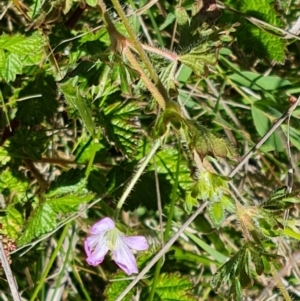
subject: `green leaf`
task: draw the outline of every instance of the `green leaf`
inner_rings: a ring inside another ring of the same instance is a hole
[[[185,276],[180,276],[180,273],[174,274],[161,274],[158,279],[155,289],[155,293],[157,296],[155,300],[168,301],[168,300],[181,301],[188,301],[197,300],[197,297],[192,295],[193,282],[189,278]]]
[[[56,216],[57,216],[56,212],[52,209],[50,205],[46,203],[44,203],[41,205],[33,212],[28,221],[28,223],[23,234],[21,236],[18,241],[18,244],[21,245],[25,244],[29,242],[33,239],[41,236],[42,235],[55,229],[57,223],[56,222]]]
[[[105,146],[100,143],[100,142],[96,140],[96,141],[89,136],[90,137],[83,137],[82,141],[81,141],[76,150],[76,161],[79,163],[85,163],[89,161],[91,157],[91,156],[95,151],[97,152],[104,148]]]
[[[217,261],[217,262],[222,263],[226,262],[228,258],[210,246],[202,240],[195,235],[186,231],[185,234],[186,235],[192,240],[201,248],[204,250]]]
[[[257,131],[260,135],[261,137],[267,133],[270,129],[271,128],[271,124],[269,119],[266,115],[264,111],[260,110],[256,104],[254,103],[251,108],[253,120]],[[284,149],[283,145],[279,136],[278,133],[273,133],[268,139],[265,143],[268,147],[267,151],[270,151],[275,150],[279,152],[283,151]]]
[[[52,183],[46,195],[47,198],[53,198],[54,196],[59,197],[57,196],[64,195],[69,193],[78,194],[86,194],[87,192],[86,185],[85,172],[84,170],[74,169],[70,169],[70,170],[66,172],[62,172],[60,176],[54,181]]]
[[[47,200],[42,204],[37,207],[32,213],[28,220],[28,224],[27,224],[24,232],[21,236],[18,242],[22,245],[29,242],[33,239],[38,237],[55,229],[57,225],[57,218],[59,214],[65,214],[72,213],[77,211],[79,205],[88,202],[93,198],[93,194],[83,195],[69,195],[58,198]]]
[[[239,84],[252,89],[255,90],[260,90],[273,91],[287,86],[291,86],[293,84],[288,80],[284,79],[277,76],[267,76],[260,74],[248,71],[243,71],[229,76],[229,78]]]
[[[3,66],[3,70],[1,67],[1,75],[4,79],[6,82],[15,81],[16,77],[17,74],[21,74],[22,70],[22,63],[19,56],[13,53],[10,53],[6,55],[5,60],[5,65]]]
[[[16,239],[19,237],[22,228],[23,222],[23,218],[21,213],[13,206],[9,205],[5,210],[5,214],[4,216],[0,216],[0,222],[2,225],[1,233],[9,237],[9,238]]]
[[[219,262],[214,261],[210,259],[206,256],[202,256],[189,251],[183,250],[181,248],[172,246],[169,253],[168,252],[168,257],[171,259],[175,259],[179,261],[191,263],[191,264],[194,269],[196,265],[204,265],[209,267],[212,264],[220,265]],[[171,251],[175,251],[174,255]]]
[[[7,148],[9,144],[9,142],[8,140],[5,144],[5,146],[0,146],[0,164],[4,166],[5,165],[11,160],[11,156],[10,156],[8,151]]]
[[[189,53],[181,55],[179,55],[179,61],[183,63],[185,65],[192,69],[197,76],[206,76],[208,72],[207,66],[210,65],[215,65],[217,61],[217,54],[218,56],[217,50],[214,50],[209,42],[205,41],[198,46],[192,49]]]
[[[281,127],[285,135],[287,136],[289,132],[289,135],[291,143],[294,146],[299,150],[300,150],[300,139],[299,130],[291,126],[289,126],[289,131],[288,130],[288,125],[282,124]]]
[[[221,202],[214,202],[209,205],[209,209],[208,212],[211,219],[214,224],[218,227],[220,227],[223,222],[225,218],[225,211]]]
[[[91,6],[94,7],[96,6],[97,2],[97,0],[87,0],[86,3]]]
[[[91,110],[87,102],[79,92],[78,87],[73,87],[71,81],[68,82],[60,85],[60,89],[63,93],[65,97],[68,102],[73,108],[73,109],[78,110],[79,113],[87,129],[93,138],[96,139],[95,126],[93,122]]]
[[[24,66],[33,65],[38,63],[41,61],[43,53],[43,47],[45,43],[44,37],[37,31],[30,36],[25,36],[18,34],[10,36],[5,34],[0,37],[0,75],[6,82],[15,81],[17,74],[21,74]]]
[[[227,22],[230,20],[231,23],[239,22],[241,25],[239,29],[236,33],[238,45],[241,47],[246,54],[250,54],[255,53],[256,56],[260,58],[267,58],[271,61],[282,63],[285,59],[285,51],[286,41],[280,37],[276,35],[278,33],[273,34],[262,28],[260,28],[256,25],[241,17],[233,15],[224,14],[224,18],[223,22]],[[234,8],[250,17],[255,17],[265,22],[280,28],[285,28],[285,25],[276,10],[273,0],[242,0],[238,1],[232,0],[225,0],[225,4]],[[279,35],[282,34],[278,32]]]
[[[46,201],[49,206],[57,213],[59,213],[66,214],[75,212],[78,210],[78,206],[84,203],[87,203],[93,199],[94,195],[90,193],[91,194],[83,195],[75,195],[75,194],[64,196],[65,197],[51,199]]]
[[[119,274],[112,275],[111,280],[106,287],[104,292],[105,298],[105,300],[110,301],[115,301],[122,291],[129,285],[131,281],[126,279],[124,273],[117,273]],[[122,300],[126,301],[130,301],[135,293],[136,289],[134,288],[130,290],[130,291]]]
[[[136,103],[132,101],[125,104],[119,101],[117,101],[112,104],[107,106],[104,110],[104,116],[103,116],[107,137],[110,142],[114,143],[117,149],[126,155],[131,158],[135,155],[137,150],[138,144],[141,140],[141,126],[138,117],[139,109]]]
[[[157,152],[156,157],[157,157],[156,162],[156,167],[158,173],[166,174],[169,181],[173,184],[175,181],[176,166],[175,162],[177,162],[178,158],[178,150],[173,148],[167,148],[161,150]],[[192,182],[191,176],[190,175],[190,171],[187,166],[185,158],[181,158],[179,171],[178,178],[179,190],[183,196],[184,191],[190,189]],[[153,164],[149,165],[149,169],[154,170]]]
[[[0,49],[4,49],[15,54],[22,55],[22,56],[27,55],[32,55],[38,51],[46,44],[45,39],[42,34],[38,31],[36,31],[32,34],[27,36],[19,34],[11,35],[3,34],[0,38]]]
[[[284,235],[285,235],[292,238],[297,239],[299,242],[300,240],[300,233],[299,231],[297,232],[290,228],[286,227],[285,227],[283,231]]]
[[[7,170],[3,170],[0,174],[0,192],[6,196],[12,196],[16,198],[14,199],[19,201],[25,197],[26,193],[26,192],[29,188],[29,184],[26,180],[23,175],[18,172],[14,172],[10,169],[5,169]]]

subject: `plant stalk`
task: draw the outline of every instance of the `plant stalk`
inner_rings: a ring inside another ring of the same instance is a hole
[[[153,67],[151,62],[147,55],[143,49],[139,41],[135,35],[128,21],[127,17],[118,0],[112,0],[113,5],[117,12],[120,18],[128,33],[132,43],[137,51],[141,59],[145,65],[149,72],[149,73],[155,84],[158,89],[163,96],[166,102],[168,100],[168,96],[167,92],[165,88],[162,84],[154,68]]]
[[[171,228],[172,221],[173,219],[175,206],[177,198],[177,192],[179,181],[180,160],[180,152],[178,149],[178,154],[176,170],[176,175],[175,182],[173,186],[170,208],[167,221],[166,228],[164,234],[164,243],[168,240]],[[154,297],[155,291],[155,289],[157,285],[163,261],[163,257],[161,257],[158,262],[157,262],[153,279],[152,286],[150,294],[149,301],[152,301]]]
[[[157,150],[160,146],[164,136],[159,139],[157,139],[155,143],[146,157],[145,157],[141,160],[142,162],[140,166],[134,175],[128,186],[126,188],[123,194],[118,202],[115,213],[115,220],[117,220],[119,215],[119,213],[125,201],[129,195],[133,188],[147,166],[149,162],[156,152]]]

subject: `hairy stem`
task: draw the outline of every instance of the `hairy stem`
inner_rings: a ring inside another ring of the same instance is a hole
[[[277,272],[273,264],[271,262],[271,273],[274,278],[275,278],[276,284],[276,285],[280,291],[285,301],[292,301],[292,299],[289,294],[281,280],[280,277]]]
[[[113,5],[117,12],[120,18],[128,33],[132,43],[139,55],[142,61],[145,65],[148,70],[150,75],[158,89],[163,96],[166,101],[168,100],[168,95],[166,90],[162,84],[154,68],[153,67],[151,62],[141,45],[134,33],[128,21],[127,17],[122,8],[118,0],[112,0]]]
[[[149,91],[161,107],[164,109],[166,105],[165,100],[163,96],[157,88],[151,81],[145,73],[132,53],[128,47],[124,47],[123,53],[127,59],[130,63],[132,67],[140,73],[141,78],[148,89]]]
[[[126,188],[117,205],[117,209],[115,212],[115,218],[117,221],[119,213],[125,201],[129,195],[133,188],[147,166],[149,162],[160,146],[163,139],[163,137],[161,137],[161,138],[157,140],[146,157],[145,157],[141,160],[142,162],[129,184]]]
[[[113,51],[118,51],[123,53],[134,69],[139,72],[143,81],[145,85],[153,96],[160,106],[164,109],[166,105],[167,96],[165,88],[162,85],[156,73],[154,72],[158,80],[154,79],[155,84],[153,84],[149,77],[146,74],[140,64],[135,58],[131,52],[128,46],[131,45],[137,51],[143,61],[141,52],[135,47],[137,43],[142,50],[145,57],[149,60],[140,44],[137,40],[129,41],[116,29],[107,12],[104,2],[102,0],[98,0],[98,7],[104,19],[105,24],[107,28],[111,41],[111,47]],[[126,19],[126,23],[129,27],[130,32],[134,35],[131,28],[129,24]],[[150,73],[153,79],[153,74]],[[143,62],[147,66],[144,60]],[[150,60],[149,62],[152,68]],[[163,89],[158,88],[162,87]]]
[[[178,61],[178,55],[167,50],[157,48],[150,45],[145,44],[141,44],[142,48],[147,51],[153,53],[154,53],[169,60],[173,62],[174,61]],[[129,46],[133,48],[135,51],[135,49],[131,43],[129,43]]]

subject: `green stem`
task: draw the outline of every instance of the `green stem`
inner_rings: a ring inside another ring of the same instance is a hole
[[[105,24],[111,41],[111,45],[110,46],[113,51],[117,51],[121,52],[122,50],[122,43],[124,43],[126,39],[116,28],[109,15],[106,9],[106,7],[103,1],[102,0],[98,0],[98,6],[100,13],[102,16]]]
[[[164,96],[165,100],[168,100],[168,95],[166,90],[162,84],[150,60],[143,49],[139,41],[135,35],[128,21],[127,17],[122,8],[118,0],[112,0],[113,5],[122,21],[122,22],[126,29],[128,33],[132,43],[139,54],[140,58],[143,62],[148,70],[150,75],[161,94]]]
[[[168,98],[168,96],[166,91],[155,71],[153,68],[151,63],[138,40],[136,39],[132,30],[121,7],[120,8],[120,12],[117,10],[121,15],[120,16],[129,34],[132,39],[132,41],[127,40],[115,27],[108,14],[104,3],[102,0],[98,0],[98,6],[100,13],[103,17],[110,37],[111,43],[111,47],[113,51],[123,52],[127,59],[132,65],[141,75],[142,80],[160,106],[164,109],[165,107],[165,103]],[[129,46],[133,47],[138,53],[144,63],[148,69],[151,77],[152,77],[155,83],[154,85],[151,80],[150,80],[143,70],[143,69],[130,51]],[[123,13],[125,17],[125,21],[122,19]]]
[[[38,299],[36,297],[41,288],[45,283],[46,278],[55,260],[58,253],[67,234],[70,224],[69,222],[68,224],[66,224],[64,228],[60,238],[54,251],[45,270],[42,275],[40,280],[36,288],[31,297],[30,301],[33,301]]]
[[[162,38],[161,33],[158,27],[155,19],[151,10],[151,8],[147,10],[147,14],[152,24],[153,28],[156,33],[157,39],[160,45],[163,47],[165,46],[164,43],[164,42]]]
[[[142,159],[142,163],[134,175],[129,184],[126,188],[123,194],[118,202],[115,213],[115,220],[117,220],[119,215],[119,213],[125,201],[129,195],[131,191],[143,172],[147,166],[149,162],[160,146],[164,136],[158,139],[157,139],[155,143],[146,157]]]
[[[274,278],[275,278],[276,284],[276,285],[280,291],[285,301],[292,301],[292,299],[289,294],[281,280],[279,275],[278,275],[276,270],[272,262],[271,265],[271,273]]]
[[[50,301],[53,301],[56,295],[56,292],[59,288],[61,284],[61,281],[66,272],[67,267],[70,262],[69,257],[70,254],[72,250],[72,245],[75,232],[73,227],[71,235],[68,238],[68,248],[66,253],[64,257],[65,258],[63,261],[63,265],[61,269],[58,277],[55,284],[55,289],[52,296]]]
[[[97,144],[99,144],[100,136],[100,131],[98,131],[96,135],[97,135],[97,138],[94,138],[92,142],[92,151],[88,164],[85,174],[85,179],[87,180],[89,176],[92,169],[94,160],[97,152],[98,151]]]
[[[137,70],[140,74],[141,78],[151,94],[161,107],[164,109],[166,105],[165,100],[163,96],[157,88],[151,81],[145,73],[132,53],[128,47],[123,48],[123,53],[134,69]]]
[[[125,27],[134,46],[138,52],[140,56],[142,61],[143,61],[151,76],[155,83],[159,81],[158,75],[156,73],[148,57],[142,48],[132,29],[124,12],[118,0],[112,0],[113,5],[122,21],[122,22]]]
[[[175,206],[177,199],[177,193],[179,181],[180,160],[180,152],[178,149],[178,154],[176,170],[176,175],[175,182],[173,187],[171,200],[170,209],[168,214],[168,218],[165,231],[164,234],[164,243],[168,240],[171,228],[174,212]],[[154,297],[155,291],[158,281],[162,264],[163,262],[163,258],[161,257],[157,263],[156,266],[153,279],[152,286],[150,294],[149,301],[152,301]]]

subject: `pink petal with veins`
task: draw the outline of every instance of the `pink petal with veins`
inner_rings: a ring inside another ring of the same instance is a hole
[[[127,245],[125,241],[124,242],[121,236],[118,242],[118,247],[117,249],[113,251],[113,258],[116,263],[126,274],[130,275],[133,273],[138,273],[138,271],[135,257],[130,249]]]
[[[104,218],[97,222],[91,227],[90,232],[90,233],[94,235],[98,235],[102,233],[103,232],[107,232],[107,231],[115,228],[115,224],[113,220],[107,217]]]
[[[127,237],[123,236],[123,239],[125,242],[131,249],[139,251],[146,250],[150,247],[149,246],[145,237],[143,236],[131,236]]]

